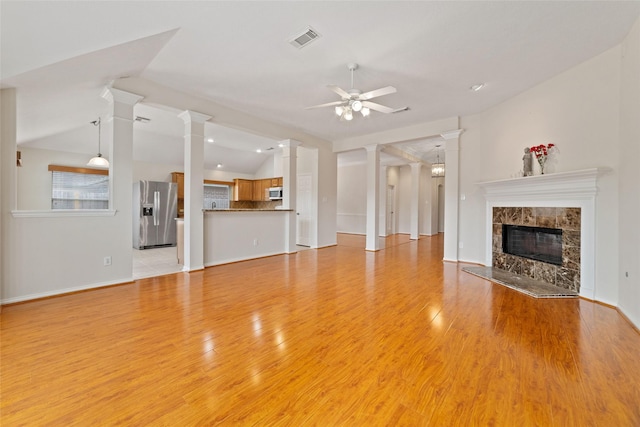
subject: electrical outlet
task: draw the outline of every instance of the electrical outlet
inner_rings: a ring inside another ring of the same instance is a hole
[[[464,247],[464,246],[463,242],[459,242],[459,249],[463,249]]]
[[[111,266],[112,264],[112,260],[111,256],[107,256],[106,258],[105,256],[103,262],[104,266]]]
[[[259,245],[259,241],[256,237],[253,242],[254,247],[255,246],[258,246]]]

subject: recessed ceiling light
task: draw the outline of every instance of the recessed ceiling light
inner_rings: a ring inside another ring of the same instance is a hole
[[[478,92],[476,91],[478,91],[485,87],[485,84],[483,83],[481,84],[476,84],[470,87],[470,90]]]
[[[257,149],[256,151],[257,153],[261,153],[263,151],[261,149]]]
[[[209,138],[208,137],[207,142],[212,143],[214,142],[214,139],[213,138]]]
[[[286,145],[284,143],[280,143],[277,145],[281,148],[282,148]]]
[[[219,163],[218,165],[217,163],[217,168],[222,168],[223,166],[223,165]]]

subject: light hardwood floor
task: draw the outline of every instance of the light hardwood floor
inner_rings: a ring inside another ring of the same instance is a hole
[[[365,252],[363,236],[339,235],[339,246],[209,268],[201,272],[143,279],[134,283],[4,307],[1,314],[1,426],[144,425],[373,426],[372,425],[640,426],[640,334],[614,309],[581,299],[538,300],[460,271],[462,265],[442,262],[442,236],[411,241],[404,236],[389,237],[384,251]]]

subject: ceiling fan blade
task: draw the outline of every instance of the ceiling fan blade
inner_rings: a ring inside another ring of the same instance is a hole
[[[392,113],[397,110],[372,102],[368,101],[362,101],[363,108],[364,107],[366,107],[372,110],[387,114]]]
[[[334,92],[340,96],[344,99],[350,99],[351,95],[347,92],[345,91],[341,88],[335,85],[328,85],[327,87]]]
[[[342,105],[344,104],[344,101],[340,100],[342,101],[336,101],[318,105],[307,107],[304,108],[306,109],[312,109],[326,107]]]
[[[396,88],[392,86],[388,86],[379,89],[363,93],[363,94],[359,95],[359,99],[365,101],[363,100],[368,100],[373,98],[378,97],[396,92]]]

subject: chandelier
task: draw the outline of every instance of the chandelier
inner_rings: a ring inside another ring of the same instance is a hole
[[[435,163],[432,163],[431,169],[432,177],[444,177],[445,175],[445,165],[444,163],[440,161],[439,155],[439,151],[440,145],[436,145],[436,149],[437,159]]]

